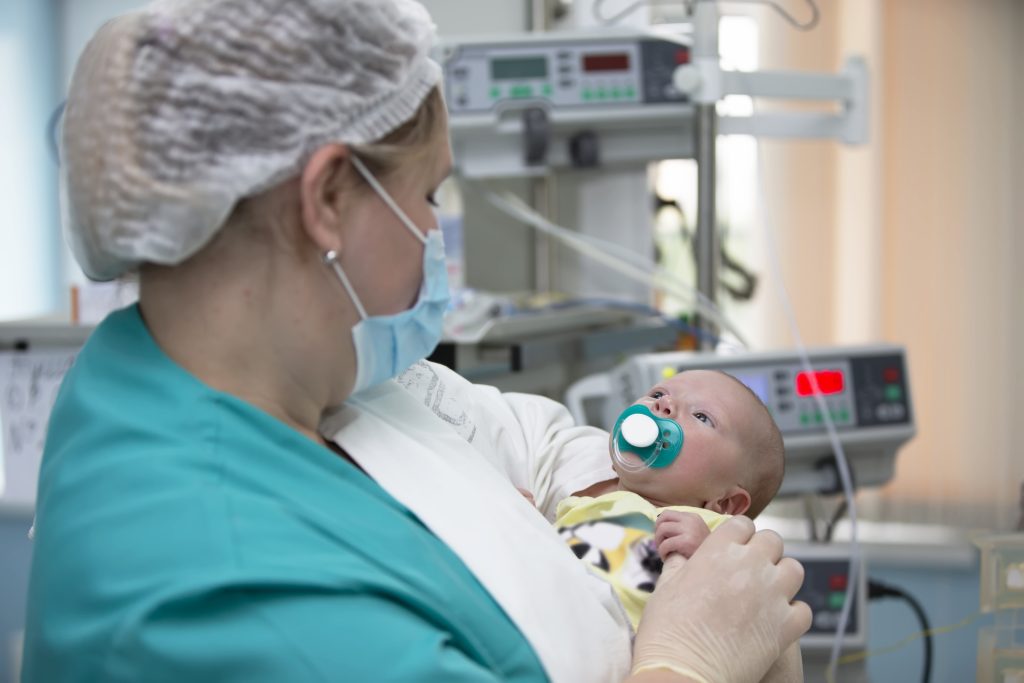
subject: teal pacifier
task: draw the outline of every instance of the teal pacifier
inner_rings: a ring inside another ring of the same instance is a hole
[[[645,468],[664,468],[675,460],[683,448],[684,436],[682,428],[676,421],[655,416],[645,405],[633,405],[621,413],[615,424],[613,431],[613,456],[617,463],[625,469],[634,471]],[[626,458],[626,453],[636,456],[636,458]]]

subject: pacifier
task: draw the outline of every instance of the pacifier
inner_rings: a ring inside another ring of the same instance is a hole
[[[615,461],[625,470],[636,471],[646,468],[664,468],[674,461],[682,449],[684,438],[682,427],[674,420],[656,417],[645,405],[633,405],[622,412],[613,427],[612,454]],[[636,459],[626,457],[626,453],[634,455]]]

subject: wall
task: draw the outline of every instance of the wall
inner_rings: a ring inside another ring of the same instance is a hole
[[[933,628],[956,624],[977,612],[979,607],[979,577],[977,567],[963,568],[946,568],[929,565],[896,567],[877,564],[868,571],[870,577],[908,592],[921,603]],[[991,616],[985,616],[959,630],[934,635],[931,682],[974,681],[977,659],[977,637],[979,626],[991,623]],[[920,631],[920,625],[905,601],[888,598],[870,602],[869,607],[868,651],[877,651],[887,648]],[[879,682],[921,680],[924,647],[923,640],[917,640],[895,651],[877,654],[866,661],[869,680]],[[843,681],[841,669],[838,681]]]
[[[19,656],[15,654],[13,644],[17,635],[24,629],[25,610],[31,552],[31,542],[26,535],[32,521],[31,515],[0,509],[0,683],[17,680],[13,677]]]
[[[858,149],[822,142],[762,142],[768,218],[779,247],[785,279],[805,341],[810,345],[883,341],[907,345],[918,435],[899,455],[896,480],[882,491],[863,493],[865,513],[875,518],[1005,528],[1016,522],[1024,458],[1013,431],[1024,403],[1024,277],[1018,264],[1024,261],[1024,130],[1022,126],[1024,44],[1014,38],[1024,32],[1024,4],[1016,0],[844,0],[823,5],[822,25],[808,35],[796,32],[769,12],[761,12],[762,68],[840,70],[845,53],[858,52],[868,57],[874,98],[870,145]],[[761,292],[767,325],[758,342],[767,348],[792,344],[779,302]]]
[[[60,305],[58,244],[59,232],[57,205],[57,169],[52,152],[48,123],[59,102],[57,90],[57,64],[51,48],[56,30],[50,0],[4,0],[0,5],[0,147],[0,205],[4,209],[0,225],[0,320],[43,316],[50,313]]]
[[[1019,263],[1024,262],[1024,212],[1020,198],[1024,182],[1023,80],[1018,69],[1024,64],[1024,4],[1016,0],[904,0],[884,5],[886,80],[884,93],[885,159],[884,169],[883,322],[886,337],[908,344],[920,433],[899,458],[897,480],[885,491],[878,513],[909,519],[927,519],[971,526],[1008,526],[1016,521],[1018,492],[1024,477],[1024,454],[1015,433],[1024,400],[1021,318],[1024,314],[1024,281]]]

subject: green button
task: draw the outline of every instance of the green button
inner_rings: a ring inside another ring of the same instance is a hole
[[[593,99],[593,92],[589,89],[584,89],[582,95],[584,100],[588,101]]]
[[[501,96],[501,91],[500,87],[496,86],[492,86],[490,90],[490,95],[493,100]]]
[[[902,389],[900,385],[891,385],[893,384],[885,386],[885,396],[888,401],[900,401],[902,398]]]
[[[849,420],[849,412],[845,409],[841,409],[838,414],[838,420],[845,423]]]
[[[606,99],[607,95],[606,89],[602,88],[598,88],[596,95],[597,99],[601,100],[602,99]]]
[[[829,594],[828,603],[829,608],[833,610],[841,610],[845,601],[845,592],[833,592]]]
[[[819,412],[815,412],[814,417],[814,422],[817,424],[821,424],[823,420],[822,414]]]
[[[617,88],[613,88],[611,91],[611,95],[612,99],[620,99],[622,95],[622,92]]]
[[[800,418],[801,424],[806,426],[810,423],[811,419],[810,415],[805,413],[803,414],[802,414]]]
[[[533,95],[533,90],[531,86],[527,85],[520,85],[514,86],[510,89],[510,95],[515,98],[529,97]]]
[[[627,86],[625,89],[625,96],[630,99],[634,98],[636,93],[634,88],[631,86]]]
[[[551,85],[549,84],[544,84],[542,87],[542,91],[543,95],[548,96],[552,95],[553,90]]]

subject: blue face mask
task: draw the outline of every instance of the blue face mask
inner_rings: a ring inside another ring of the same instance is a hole
[[[325,262],[333,268],[356,308],[362,320],[352,328],[357,370],[353,394],[394,377],[433,352],[442,337],[444,316],[449,300],[449,293],[444,246],[441,229],[432,229],[425,237],[358,158],[353,156],[351,160],[356,169],[417,240],[424,245],[423,260],[424,278],[418,299],[414,306],[400,313],[386,316],[369,316],[337,259],[337,254],[331,250],[324,257]]]

